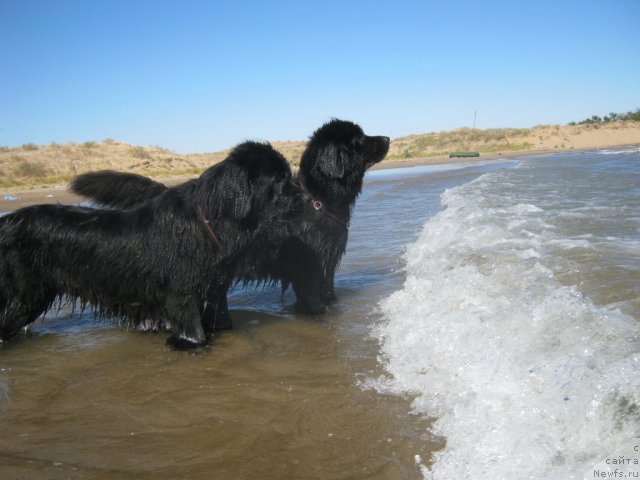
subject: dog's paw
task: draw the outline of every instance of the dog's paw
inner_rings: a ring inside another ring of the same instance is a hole
[[[317,302],[310,302],[298,301],[295,305],[295,310],[300,313],[310,315],[318,315],[326,313],[326,307],[323,303]]]
[[[183,351],[193,351],[202,350],[206,348],[208,344],[207,340],[201,341],[195,341],[195,340],[177,335],[172,335],[167,339],[166,344],[176,350]]]

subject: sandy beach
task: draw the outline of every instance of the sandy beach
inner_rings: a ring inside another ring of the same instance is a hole
[[[27,206],[42,204],[78,204],[87,199],[75,194],[69,190],[68,185],[60,185],[54,187],[25,189],[17,188],[4,189],[0,190],[0,212],[9,212]],[[184,176],[178,177],[172,177],[160,178],[159,180],[170,185],[177,184],[194,177]]]
[[[16,187],[17,188],[9,188],[0,190],[0,212],[7,212],[31,205],[44,204],[80,204],[85,198],[71,192],[66,184],[53,187],[28,189]],[[374,169],[399,168],[419,165],[442,164],[447,163],[460,162],[460,159],[451,159],[444,157],[435,157],[431,158],[418,158],[403,160],[392,160],[386,161],[381,165],[373,166]],[[169,185],[179,184],[195,176],[170,176],[158,178],[158,180]],[[489,160],[502,157],[495,155],[490,156],[482,156],[482,160]]]
[[[85,200],[83,196],[74,195],[68,188],[67,184],[43,188],[23,188],[17,187],[0,189],[0,212],[7,212],[31,205],[44,204],[78,204]],[[371,169],[375,170],[401,168],[426,165],[437,165],[455,163],[466,163],[480,161],[497,161],[512,158],[546,155],[566,151],[590,150],[594,148],[618,148],[626,145],[615,144],[595,147],[572,148],[567,150],[548,149],[531,151],[509,151],[487,154],[482,154],[477,158],[450,158],[446,156],[421,157],[414,158],[386,160]],[[196,176],[180,175],[176,176],[158,177],[158,180],[169,185],[176,185]],[[640,143],[640,139],[635,143]]]
[[[182,155],[160,147],[142,147],[112,140],[106,140],[100,143],[34,145],[27,144],[20,147],[0,149],[0,211],[9,211],[33,204],[78,203],[83,199],[70,193],[67,188],[68,181],[78,174],[107,169],[141,174],[169,184],[179,183],[223,159],[228,151]],[[619,121],[602,124],[536,126],[528,129],[460,129],[447,132],[433,132],[396,138],[392,140],[387,159],[373,168],[383,169],[422,165],[430,165],[469,161],[469,159],[450,159],[448,153],[454,151],[480,151],[479,161],[577,151],[622,147],[640,144],[640,121]],[[298,164],[305,145],[305,141],[275,141],[271,143],[294,166]]]
[[[53,187],[25,189],[21,188],[11,188],[0,190],[0,212],[7,212],[31,205],[44,204],[78,204],[86,199],[71,192],[66,184]],[[503,152],[495,154],[484,154],[477,158],[471,159],[452,158],[441,156],[422,158],[411,158],[399,160],[386,160],[382,163],[374,166],[373,170],[400,168],[425,165],[435,165],[476,161],[491,161],[517,157],[558,153],[556,150],[546,150],[533,152]],[[158,180],[169,185],[174,185],[195,177],[193,176],[171,176],[158,178]]]

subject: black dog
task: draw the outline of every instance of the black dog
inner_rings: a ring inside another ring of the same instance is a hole
[[[225,161],[208,169],[197,179],[178,189],[167,189],[132,210],[100,210],[80,207],[43,205],[23,208],[0,219],[0,340],[6,341],[52,306],[57,298],[79,299],[83,305],[90,304],[99,315],[121,318],[132,325],[164,325],[173,332],[168,342],[179,349],[204,345],[215,327],[202,316],[207,299],[223,296],[236,270],[236,265],[259,230],[277,228],[287,210],[292,189],[290,168],[285,159],[268,145],[248,142],[236,147]]]
[[[246,282],[281,281],[284,289],[292,285],[297,297],[296,309],[304,313],[316,314],[324,312],[327,304],[335,300],[334,275],[346,248],[351,210],[360,191],[366,169],[384,158],[389,148],[389,137],[368,137],[357,124],[334,119],[314,132],[303,154],[298,175],[291,181],[296,193],[289,196],[289,210],[296,213],[302,209],[302,215],[294,215],[295,221],[281,222],[275,229],[261,229],[254,243],[237,265],[236,278]],[[91,198],[104,205],[116,208],[129,208],[170,188],[139,175],[106,171],[91,173],[77,177],[72,184],[72,191]],[[221,327],[231,326],[225,295],[209,300],[209,308],[205,316],[214,317],[207,321]],[[172,188],[177,190],[188,188],[190,182]]]

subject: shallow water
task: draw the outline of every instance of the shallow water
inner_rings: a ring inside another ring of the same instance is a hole
[[[402,274],[398,272],[400,254],[408,240],[413,239],[423,221],[439,209],[439,196],[445,188],[469,181],[490,167],[477,166],[462,170],[455,166],[440,172],[437,167],[371,173],[357,208],[348,252],[336,281],[340,300],[332,313],[317,318],[295,315],[290,292],[281,303],[278,289],[237,289],[229,296],[235,329],[218,334],[208,352],[196,355],[170,351],[164,346],[165,334],[141,334],[93,320],[90,314],[73,313],[69,308],[33,326],[33,337],[18,339],[0,350],[0,478],[219,478],[223,479],[304,478],[377,478],[392,479],[419,478],[416,454],[428,462],[430,453],[443,445],[429,433],[429,420],[410,415],[409,401],[402,396],[384,395],[360,387],[358,382],[382,371],[377,362],[378,346],[369,334],[372,313],[379,299],[401,285]]]
[[[220,335],[211,351],[200,355],[181,354],[165,349],[161,335],[139,335],[112,328],[82,328],[72,332],[55,331],[15,344],[2,352],[2,376],[5,385],[0,442],[0,470],[2,478],[138,478],[224,478],[411,478],[412,452],[430,448],[425,424],[416,423],[406,415],[406,406],[399,398],[374,396],[354,386],[354,361],[346,354],[330,320],[320,322],[235,312],[236,330]]]
[[[290,291],[281,302],[279,289],[236,289],[229,295],[235,329],[218,334],[209,351],[196,355],[167,350],[164,335],[131,332],[67,310],[34,326],[34,336],[16,341],[0,349],[0,478],[243,478],[357,479],[478,478],[573,478],[566,471],[587,465],[613,443],[602,440],[635,432],[634,402],[638,401],[636,330],[640,301],[638,269],[640,225],[637,151],[582,154],[369,172],[355,211],[348,249],[335,281],[340,299],[331,313],[316,318],[294,314]],[[594,420],[581,430],[591,400],[601,400],[605,408],[590,410]],[[504,457],[528,475],[515,475],[503,466]],[[584,337],[591,339],[592,356],[583,361]],[[600,385],[601,398],[584,394]],[[618,409],[605,407],[617,393]],[[517,378],[525,378],[530,389],[522,389]],[[558,445],[543,434],[564,438]]]

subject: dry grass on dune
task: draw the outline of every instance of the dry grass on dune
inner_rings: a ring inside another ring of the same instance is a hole
[[[447,155],[451,152],[463,150],[485,152],[527,150],[533,145],[525,142],[521,139],[528,134],[529,129],[489,129],[485,130],[465,128],[444,132],[433,132],[417,135],[413,135],[396,139],[392,142],[388,158],[395,159],[441,156]]]
[[[435,132],[398,138],[392,142],[388,159],[421,158],[446,156],[453,151],[476,151],[482,153],[529,151],[567,150],[627,145],[640,143],[640,122],[630,121],[623,121],[604,124],[593,124],[558,126],[540,126],[523,129],[487,129],[483,130],[466,128],[445,132]]]
[[[229,150],[209,153],[182,155],[163,148],[154,146],[148,147],[137,146],[112,140],[106,140],[102,142],[87,142],[80,144],[73,143],[61,145],[53,143],[43,146],[28,144],[15,148],[0,147],[0,187],[48,186],[67,182],[76,175],[92,171],[108,169],[137,173],[153,177],[195,175],[224,158]],[[274,144],[293,164],[299,158],[304,147],[304,142],[280,142]]]
[[[106,169],[132,172],[158,178],[170,176],[196,175],[224,158],[228,151],[209,153],[182,155],[160,147],[142,147],[112,140],[61,145],[53,143],[43,146],[28,144],[16,148],[0,147],[0,188],[46,186],[66,183],[77,174]],[[434,157],[446,157],[452,151],[468,150],[483,153],[494,153],[524,151],[529,152],[596,148],[636,144],[640,144],[640,121],[616,121],[603,124],[588,124],[561,126],[542,126],[525,129],[476,129],[464,128],[447,132],[434,132],[397,138],[392,141],[388,160],[415,159],[426,159]],[[282,153],[293,166],[298,164],[305,145],[303,141],[272,142],[274,147]]]
[[[141,147],[111,140],[106,140],[100,143],[94,142],[61,145],[53,143],[45,146],[28,144],[18,148],[0,150],[0,186],[11,186],[65,183],[75,175],[95,170],[108,169],[139,172],[151,175],[160,175],[171,172],[187,173],[197,173],[200,160],[176,154],[160,147]],[[217,156],[223,157],[221,153],[210,156],[212,161],[218,161]]]

